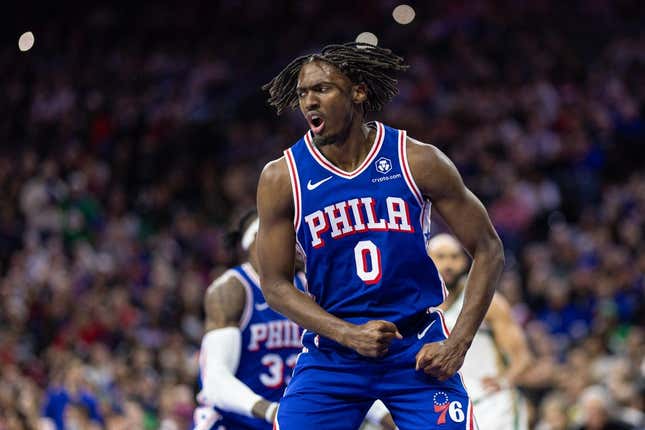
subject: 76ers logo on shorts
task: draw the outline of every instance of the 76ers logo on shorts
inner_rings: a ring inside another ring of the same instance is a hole
[[[377,161],[376,159],[375,166],[377,171],[382,174],[386,174],[392,170],[392,164],[390,159],[384,157],[380,157]]]
[[[454,422],[463,422],[465,418],[465,415],[463,411],[461,402],[455,401],[450,402],[447,393],[440,391],[433,394],[434,412],[439,414],[439,416],[436,423],[440,425],[446,424],[447,416]]]

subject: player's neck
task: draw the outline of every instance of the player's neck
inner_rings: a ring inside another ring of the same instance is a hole
[[[259,263],[257,254],[255,251],[255,247],[254,245],[252,250],[250,248],[247,260],[256,273],[259,274]]]
[[[362,121],[354,121],[351,125],[345,137],[333,143],[318,148],[328,160],[341,169],[348,172],[355,170],[366,158],[373,144],[376,131],[364,124]]]

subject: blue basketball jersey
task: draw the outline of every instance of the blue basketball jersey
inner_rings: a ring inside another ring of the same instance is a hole
[[[376,130],[374,143],[364,162],[353,172],[345,172],[328,161],[314,144],[311,130],[284,154],[290,175],[294,200],[294,224],[298,247],[306,259],[307,290],[325,310],[338,317],[356,324],[361,324],[373,319],[383,319],[395,323],[401,332],[418,324],[419,315],[426,313],[427,309],[442,303],[447,293],[436,267],[426,252],[426,240],[429,236],[430,202],[424,199],[411,175],[406,152],[406,131],[393,129],[377,122],[368,124]],[[304,339],[307,346],[309,337],[315,336],[316,344],[321,339],[308,332]]]
[[[302,348],[301,339],[301,330],[298,325],[290,321],[270,308],[266,302],[260,288],[258,275],[248,262],[227,271],[222,277],[233,276],[243,285],[246,291],[246,306],[241,319],[240,326],[242,338],[240,360],[235,376],[257,394],[270,401],[278,402],[282,396],[283,392],[291,377],[292,370],[296,363],[297,357]],[[271,429],[272,425],[262,420],[215,409],[215,411],[197,408],[194,419],[194,429],[219,429],[221,425],[225,430],[238,429]],[[305,292],[305,281],[303,273],[297,273],[294,279],[295,286]],[[198,379],[198,389],[202,389],[201,371],[205,357],[200,356],[200,375]]]

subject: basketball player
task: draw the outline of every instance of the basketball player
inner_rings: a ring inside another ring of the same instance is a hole
[[[501,294],[495,293],[490,306],[467,354],[461,371],[473,403],[477,422],[482,429],[516,430],[528,429],[528,419],[526,405],[515,386],[520,375],[530,366],[532,359],[523,331],[513,318],[507,301]],[[462,307],[465,294],[462,276],[467,268],[467,260],[458,241],[448,234],[439,234],[428,241],[428,251],[444,281],[450,293],[443,306],[448,327],[453,327]]]
[[[302,348],[300,328],[268,307],[264,299],[259,284],[257,269],[256,235],[258,228],[257,212],[253,211],[241,218],[238,230],[241,234],[241,247],[248,255],[248,261],[226,272],[212,283],[206,292],[205,305],[206,320],[200,355],[200,372],[199,385],[201,390],[197,397],[199,405],[193,414],[194,430],[271,429],[278,402],[291,376],[291,371]],[[389,413],[381,402],[375,402],[365,418],[384,430],[391,430],[395,428]],[[305,281],[303,273],[298,271],[293,281],[299,290],[304,291]]]
[[[258,225],[257,215],[254,210],[240,220],[241,248],[248,253],[248,261],[227,271],[213,282],[206,292],[205,301],[206,323],[200,353],[200,391],[196,398],[199,404],[194,414],[194,430],[225,429],[271,429],[278,402],[290,377],[297,355],[301,350],[301,332],[298,326],[273,310],[267,305],[260,289],[256,248],[255,244]],[[298,289],[304,290],[304,275],[299,273],[292,279]]]
[[[475,429],[472,405],[457,372],[489,305],[504,262],[502,246],[483,206],[465,186],[453,163],[435,147],[407,137],[406,132],[364,120],[368,111],[378,111],[397,93],[394,73],[406,68],[401,58],[382,48],[352,43],[328,46],[321,53],[297,58],[265,86],[278,113],[299,106],[309,126],[307,133],[280,158],[268,164],[262,172],[258,192],[259,225],[258,244],[263,290],[269,305],[307,330],[303,337],[304,348],[277,412],[276,427],[283,430],[310,428],[326,429],[356,429],[374,399],[380,398],[389,409],[399,429]],[[474,258],[463,308],[451,336],[437,307],[447,295],[436,268],[425,251],[424,235],[428,232],[430,200]],[[301,293],[293,284],[294,243],[306,257],[308,294]]]

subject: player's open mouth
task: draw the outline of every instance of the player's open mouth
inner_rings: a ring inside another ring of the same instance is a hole
[[[307,115],[307,119],[310,127],[314,134],[318,135],[321,134],[324,128],[325,122],[320,115],[311,113]]]

